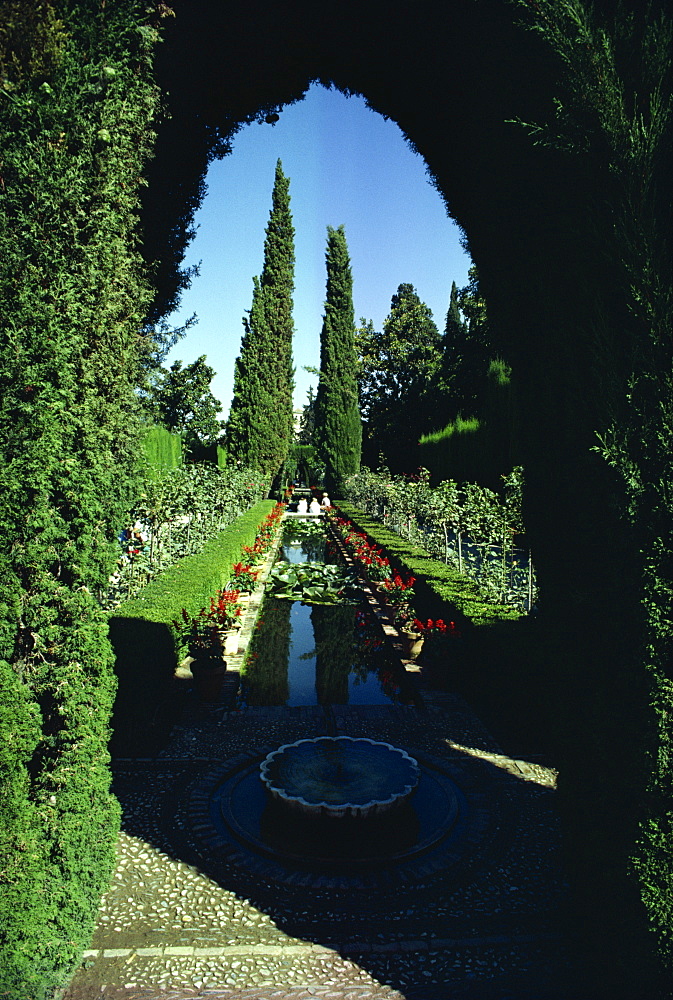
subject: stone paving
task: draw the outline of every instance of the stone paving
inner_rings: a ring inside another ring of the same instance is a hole
[[[326,732],[322,708],[225,710],[192,703],[165,750],[153,760],[116,760],[114,789],[123,806],[124,820],[113,883],[102,902],[95,937],[67,994],[67,1000],[101,996],[137,999],[202,996],[217,999],[312,996],[408,1000],[419,998],[564,998],[582,995],[567,984],[575,981],[559,927],[558,911],[565,893],[560,871],[558,822],[554,812],[554,771],[541,765],[508,759],[459,699],[447,696],[423,709],[391,706],[344,706],[334,710],[338,734],[385,739],[446,770],[465,796],[464,813],[478,819],[472,829],[468,823],[442,847],[443,854],[354,874],[292,869],[261,857],[247,845],[233,841],[228,850],[208,850],[209,830],[195,814],[195,789],[249,760],[252,766],[273,746]]]
[[[538,761],[510,759],[459,697],[425,691],[418,706],[350,706],[236,709],[234,701],[235,671],[220,703],[208,706],[187,694],[183,714],[163,750],[151,758],[114,761],[114,790],[124,810],[113,883],[102,900],[95,936],[63,1000],[86,1000],[100,996],[116,1000],[310,1000],[590,1000],[563,936],[560,915],[565,899],[559,827],[554,798],[556,772]],[[427,773],[456,789],[457,819],[449,834],[416,854],[353,867],[292,863],[260,850],[222,821],[216,797],[232,776],[252,774],[268,751],[283,743],[327,733],[385,740],[415,755]]]

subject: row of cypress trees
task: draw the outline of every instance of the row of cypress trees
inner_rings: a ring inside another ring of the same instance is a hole
[[[289,182],[278,159],[276,167],[271,210],[266,232],[262,275],[253,279],[252,307],[245,319],[240,355],[235,364],[233,396],[227,428],[227,448],[229,459],[278,477],[286,463],[294,436],[292,404],[293,381],[292,340],[294,330],[292,313],[294,282],[294,230],[290,208]],[[352,274],[344,227],[329,228],[326,253],[327,281],[325,313],[321,335],[321,368],[316,403],[316,448],[325,470],[325,486],[337,493],[344,477],[359,469],[362,435],[357,388],[354,313],[352,298]]]

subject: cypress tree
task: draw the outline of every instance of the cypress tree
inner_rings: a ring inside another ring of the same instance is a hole
[[[362,429],[358,403],[357,364],[351,269],[344,228],[334,229],[329,227],[326,253],[327,281],[325,312],[321,334],[321,356],[320,377],[316,401],[316,436],[319,454],[325,466],[325,485],[329,490],[338,494],[344,478],[359,470],[362,438]]]
[[[276,475],[282,467],[288,454],[293,432],[292,400],[293,386],[293,368],[292,359],[294,267],[294,231],[290,210],[289,181],[283,174],[282,163],[277,160],[271,210],[264,245],[264,264],[261,278],[254,278],[252,305],[248,317],[244,318],[244,333],[240,354],[235,367],[233,399],[227,428],[227,446],[230,457],[243,464]]]
[[[447,414],[453,421],[459,413],[463,416],[481,416],[487,390],[487,378],[488,366],[491,359],[490,340],[486,304],[480,290],[477,269],[473,264],[469,270],[469,284],[460,290],[453,281],[442,349],[442,363],[439,381],[440,395],[443,399]]]

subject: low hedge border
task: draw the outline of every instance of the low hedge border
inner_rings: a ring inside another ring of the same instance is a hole
[[[184,607],[191,616],[195,614],[206,605],[218,589],[223,589],[230,580],[233,565],[240,560],[243,546],[253,544],[260,525],[276,504],[270,500],[264,500],[257,503],[229,526],[208,542],[199,553],[183,558],[145,588],[139,596],[122,604],[110,618],[111,623],[118,619],[141,619],[154,623],[170,624],[180,613]]]
[[[181,649],[171,623],[179,617],[183,607],[191,616],[209,604],[210,598],[230,580],[234,563],[240,560],[243,546],[253,544],[260,526],[275,505],[270,499],[259,502],[207,543],[199,553],[183,558],[145,588],[138,597],[124,603],[109,618],[109,635],[115,652],[118,689],[112,723],[115,734],[112,745],[114,752],[140,742],[141,730],[151,724],[162,703],[162,697],[173,677]]]
[[[421,548],[406,541],[394,532],[352,505],[341,501],[337,509],[351,522],[356,529],[365,533],[380,547],[396,569],[404,569],[415,577],[414,591],[416,598],[414,602],[417,615],[422,618],[452,618],[461,630],[475,626],[490,626],[505,621],[515,621],[524,616],[520,611],[488,600],[480,591],[476,583],[446,564],[430,556]]]

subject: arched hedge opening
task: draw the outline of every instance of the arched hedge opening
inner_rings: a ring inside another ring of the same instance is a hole
[[[607,987],[656,970],[669,954],[673,925],[671,730],[673,695],[671,599],[673,592],[673,406],[670,279],[671,29],[663,1],[648,8],[601,3],[485,0],[417,4],[405,14],[375,0],[337,5],[191,2],[101,5],[93,0],[9,1],[0,34],[2,162],[0,405],[3,565],[0,630],[3,679],[11,709],[2,760],[4,849],[18,859],[1,902],[8,934],[4,986],[14,996],[37,997],[68,974],[91,929],[97,897],[110,870],[117,817],[108,789],[105,744],[113,683],[105,623],[89,595],[109,570],[112,537],[132,488],[137,447],[133,398],[143,346],[189,280],[180,265],[210,160],[223,154],[240,123],[257,120],[267,129],[281,105],[300,99],[312,80],[364,95],[374,109],[394,119],[424,159],[452,215],[465,230],[503,355],[516,373],[527,521],[543,596],[535,637],[544,692],[533,709],[547,717],[562,768],[562,796],[580,932]],[[74,833],[73,817],[86,800],[88,823],[83,839]],[[60,845],[58,876],[42,891],[55,845]],[[516,685],[516,656],[506,661]]]

